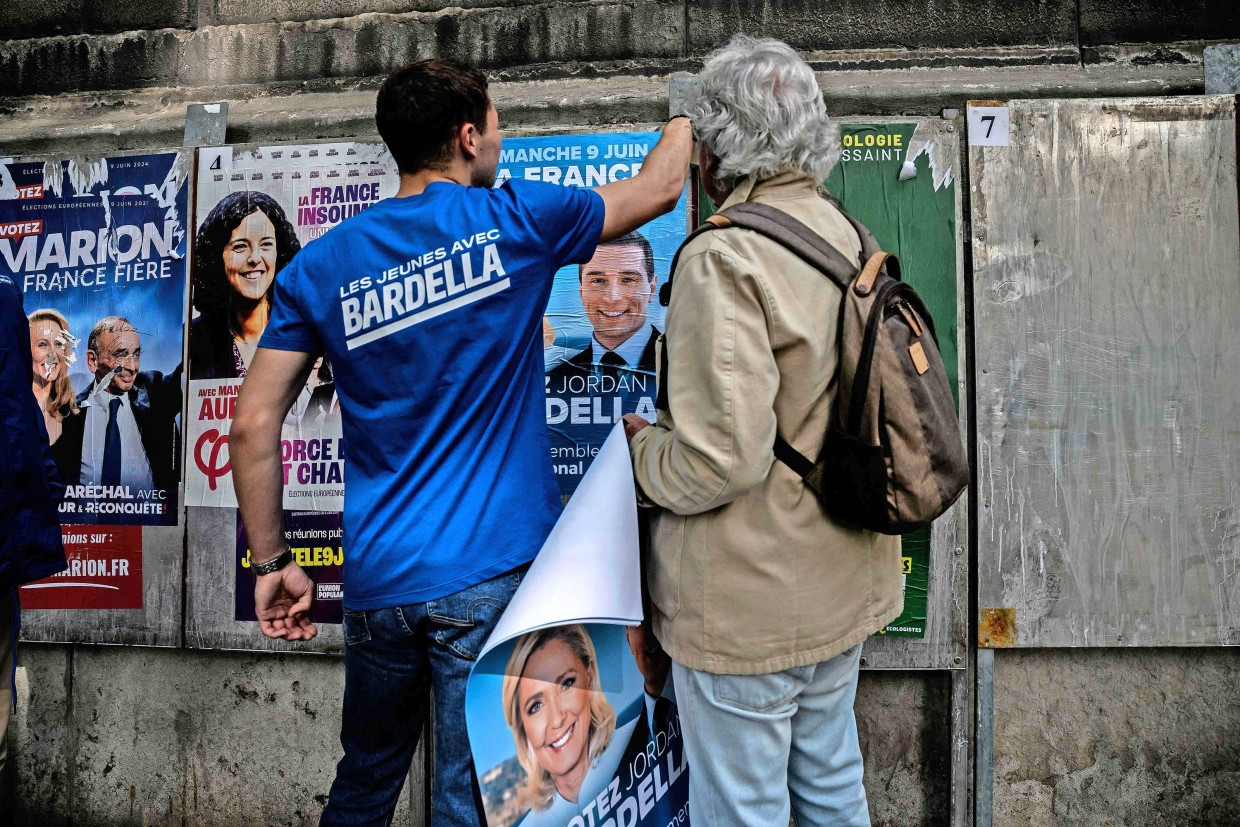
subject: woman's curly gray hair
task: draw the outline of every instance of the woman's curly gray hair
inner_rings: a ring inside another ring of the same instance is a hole
[[[707,56],[696,93],[692,93],[685,109],[699,138],[720,160],[717,178],[727,181],[753,175],[764,178],[786,170],[801,170],[821,181],[825,176],[835,137],[813,71],[793,48],[779,40],[736,35],[726,45]]]

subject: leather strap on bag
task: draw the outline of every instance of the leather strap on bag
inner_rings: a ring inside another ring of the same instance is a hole
[[[688,235],[677,251],[667,278],[661,286],[659,293],[660,305],[669,306],[673,277],[676,271],[680,254],[694,238],[705,232],[726,227],[739,227],[757,232],[777,242],[820,271],[843,290],[847,290],[857,274],[858,268],[833,246],[803,223],[775,207],[757,202],[745,202],[731,206],[708,218]],[[856,220],[833,198],[828,195],[824,198],[837,208],[858,234],[862,246],[861,255],[868,263],[881,251],[871,232]],[[888,275],[897,280],[901,278],[898,260],[894,255],[889,254],[879,265],[886,264]]]
[[[853,288],[858,296],[865,296],[870,293],[884,263],[889,259],[894,257],[891,253],[879,251],[869,257],[860,274],[856,280]]]

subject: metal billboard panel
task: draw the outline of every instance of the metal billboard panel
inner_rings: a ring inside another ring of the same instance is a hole
[[[991,645],[1026,647],[1211,645],[1240,643],[1240,447],[1234,427],[1240,416],[1240,255],[1237,201],[1235,100],[1221,97],[985,102],[1008,109],[1008,145],[970,146],[976,349],[979,621],[1003,619]]]
[[[828,188],[851,214],[873,231],[882,247],[899,254],[905,279],[917,289],[934,317],[948,376],[956,385],[962,439],[967,430],[967,374],[964,342],[966,311],[961,237],[960,142],[962,118],[841,118],[840,156],[827,177]],[[864,663],[869,669],[964,669],[968,642],[965,605],[968,586],[968,498],[972,492],[967,489],[954,506],[927,531],[903,538],[906,572],[905,615],[863,644]]]
[[[41,361],[45,383],[67,382],[73,396],[108,391],[86,356],[95,324],[119,316],[130,323],[137,342],[131,355],[117,335],[109,357],[131,369],[131,378],[118,366],[112,373],[129,385],[113,395],[126,397],[139,415],[143,461],[123,442],[120,484],[106,484],[90,472],[94,440],[68,404],[61,407],[50,430],[60,479],[68,486],[60,517],[69,570],[21,588],[23,640],[178,647],[181,637],[184,517],[181,502],[180,447],[182,440],[184,333],[188,283],[188,200],[193,190],[192,150],[155,149],[93,156],[55,155],[0,161],[0,272],[17,278],[28,315],[43,309],[62,333],[62,359]],[[32,359],[38,343],[32,323]]]
[[[205,345],[219,342],[208,333],[221,322],[211,311],[210,287],[224,276],[202,253],[197,254],[195,280],[189,339],[186,482],[187,523],[186,644],[192,648],[342,653],[342,548],[340,519],[343,497],[343,462],[340,418],[329,366],[317,364],[283,425],[281,436],[286,455],[285,532],[297,560],[316,583],[316,600],[311,616],[320,633],[312,641],[292,643],[262,637],[254,617],[248,545],[241,527],[232,485],[226,438],[245,362],[235,346],[226,354]],[[297,251],[338,224],[398,190],[399,173],[389,154],[378,141],[326,142],[278,145],[242,145],[205,147],[198,150],[194,229],[202,239],[234,220],[229,204],[265,202],[285,232],[277,232],[277,242]]]

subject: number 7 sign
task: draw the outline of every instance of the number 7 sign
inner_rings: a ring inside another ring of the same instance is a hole
[[[1009,109],[1001,106],[974,106],[970,105],[967,110],[968,140],[970,146],[1009,146]]]

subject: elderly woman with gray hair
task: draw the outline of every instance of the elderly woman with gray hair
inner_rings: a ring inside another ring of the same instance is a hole
[[[638,488],[654,505],[649,577],[654,633],[670,655],[690,773],[690,810],[694,822],[715,827],[787,824],[791,811],[800,827],[870,824],[853,706],[862,641],[901,613],[903,595],[898,538],[867,531],[826,517],[797,474],[773,456],[777,434],[804,455],[817,456],[835,402],[840,291],[827,277],[776,242],[749,230],[726,227],[695,236],[677,254],[659,371],[660,409],[654,426],[633,415],[625,416]],[[739,36],[706,59],[698,92],[686,107],[699,143],[704,189],[722,213],[740,203],[763,204],[795,218],[858,266],[862,244],[857,232],[838,208],[818,193],[835,139],[813,72],[794,50],[780,41]]]

